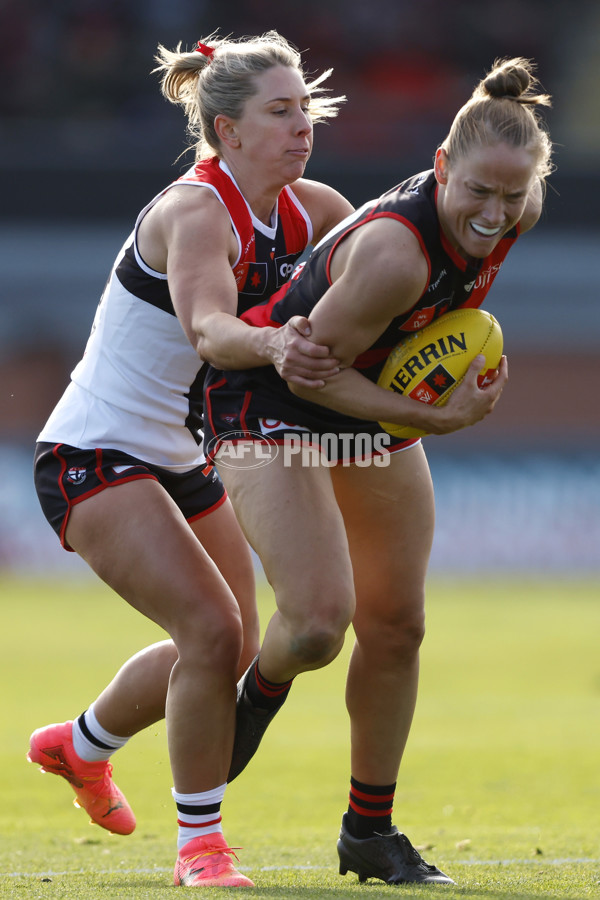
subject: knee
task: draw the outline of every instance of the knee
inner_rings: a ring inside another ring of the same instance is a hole
[[[236,608],[205,608],[200,612],[195,612],[187,616],[179,623],[172,636],[180,660],[184,665],[214,671],[228,671],[237,667],[243,644],[243,631],[240,613]]]
[[[328,611],[321,608],[320,612],[306,618],[295,627],[292,634],[291,645],[292,653],[303,666],[309,668],[317,668],[325,665],[332,661],[338,654],[343,646],[345,634],[352,618],[352,612],[348,607]]]
[[[293,654],[303,667],[310,668],[314,667],[318,668],[328,664],[336,657],[342,648],[344,637],[344,632],[341,634],[324,630],[311,629],[294,635],[291,648]]]
[[[425,636],[425,622],[424,615],[413,615],[409,617],[403,617],[392,625],[391,632],[389,639],[391,646],[391,652],[401,657],[409,657],[418,653]]]
[[[355,623],[358,642],[364,652],[369,654],[380,665],[386,662],[393,666],[411,662],[418,654],[425,635],[425,621],[424,614],[420,611],[411,611],[377,617],[366,623]]]
[[[127,662],[130,663],[143,661],[145,667],[153,681],[160,681],[162,677],[168,678],[168,673],[177,661],[178,657],[177,648],[171,639],[155,643],[147,647],[140,651]]]

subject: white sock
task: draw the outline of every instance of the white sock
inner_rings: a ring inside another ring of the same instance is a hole
[[[213,833],[222,833],[220,806],[225,794],[226,783],[209,791],[191,794],[185,794],[179,793],[172,789],[172,794],[177,806],[178,820],[178,838],[177,845],[179,851],[187,843],[195,838]]]
[[[97,720],[94,710],[94,703],[73,723],[72,736],[74,749],[77,755],[83,760],[91,762],[108,760],[112,754],[126,744],[129,738],[114,735],[104,729]]]

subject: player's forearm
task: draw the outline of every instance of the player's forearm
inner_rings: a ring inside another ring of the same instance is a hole
[[[255,328],[235,317],[226,313],[216,312],[204,320],[197,334],[196,349],[201,358],[216,368],[226,370],[235,370],[258,367],[270,363],[268,339],[271,328]]]
[[[430,405],[381,387],[372,382],[355,369],[347,368],[328,380],[321,389],[309,389],[289,384],[290,389],[296,395],[346,415],[358,418],[397,425],[406,425],[430,434],[446,434],[474,424],[491,412],[500,395],[508,377],[506,361],[504,357],[499,368],[497,377],[486,388],[480,389],[477,384],[477,371],[484,359],[480,356],[475,359],[467,373],[446,404],[441,406]]]
[[[324,387],[317,389],[309,389],[288,383],[291,391],[297,396],[351,417],[375,421],[406,425],[424,430],[430,431],[441,413],[438,409],[379,387],[353,368],[346,368],[326,382]]]

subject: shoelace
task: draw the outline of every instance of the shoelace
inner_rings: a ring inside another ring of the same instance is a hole
[[[234,857],[239,863],[239,859],[235,851],[243,849],[239,847],[238,848],[220,847],[218,848],[208,849],[189,857],[185,857],[185,862],[190,864],[200,859],[209,855],[229,854]]]
[[[408,838],[403,834],[397,834],[404,847],[406,855],[410,861],[417,865],[422,864],[427,865],[417,850],[413,846]]]
[[[112,776],[113,767],[111,763],[107,763],[105,768],[101,774],[92,775],[86,776],[84,775],[80,776],[80,780],[84,782],[94,783],[95,782],[103,782],[108,776],[109,780]]]

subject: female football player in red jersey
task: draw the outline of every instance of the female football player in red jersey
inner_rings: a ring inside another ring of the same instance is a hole
[[[129,660],[95,702],[74,721],[39,728],[31,735],[29,759],[66,778],[94,822],[125,835],[136,826],[132,811],[111,777],[110,755],[134,733],[165,715],[179,829],[175,884],[251,886],[251,880],[237,871],[222,833],[220,812],[234,739],[236,682],[259,648],[252,559],[220,480],[201,453],[202,360],[229,367],[275,365],[283,377],[304,386],[320,386],[338,367],[327,348],[306,339],[306,320],[298,319],[287,327],[258,330],[240,321],[239,314],[272,293],[287,279],[298,257],[351,211],[351,205],[333,189],[302,177],[313,146],[313,122],[335,115],[342,98],[325,98],[320,83],[328,73],[307,84],[298,52],[275,31],[239,41],[209,37],[189,52],[159,48],[158,59],[164,97],[184,108],[196,146],[196,165],[144,207],[119,255],[102,298],[84,356],[72,374],[71,382],[38,438],[35,479],[42,508],[66,549],[76,551],[111,588],[167,632],[172,639],[149,648]]]
[[[545,179],[550,171],[551,143],[536,111],[550,99],[538,91],[530,61],[517,58],[497,63],[459,113],[435,156],[434,169],[414,176],[352,214],[315,248],[308,262],[271,301],[243,315],[256,326],[283,324],[296,314],[308,315],[314,339],[340,360],[341,370],[318,389],[287,383],[270,367],[241,372],[210,370],[205,385],[205,447],[218,466],[245,534],[259,554],[279,606],[267,627],[260,653],[238,686],[237,726],[230,780],[244,768],[298,673],[324,666],[338,654],[350,622],[356,638],[349,668],[346,697],[351,726],[351,795],[338,843],[341,874],[351,871],[391,883],[417,882],[448,883],[452,880],[424,860],[392,823],[393,794],[416,703],[420,646],[424,633],[425,580],[434,527],[433,489],[422,442],[386,436],[378,422],[412,425],[428,433],[443,434],[472,425],[491,412],[507,380],[507,363],[504,357],[490,385],[478,387],[477,374],[484,360],[478,356],[445,407],[433,407],[377,386],[377,379],[387,356],[398,340],[452,309],[480,305],[512,243],[539,220]],[[248,455],[234,452],[237,441],[259,447],[262,460],[267,445],[280,445],[268,465],[252,467]],[[314,447],[324,449],[325,461],[315,458]],[[374,456],[364,458],[369,438]]]

